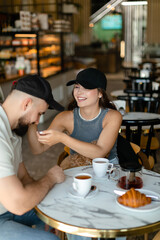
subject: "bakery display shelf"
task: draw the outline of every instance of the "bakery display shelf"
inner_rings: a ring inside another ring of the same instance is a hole
[[[15,61],[16,59],[16,57],[3,58],[0,57],[0,60],[3,61]]]
[[[40,59],[40,62],[39,62],[41,69],[43,67],[47,67],[51,65],[57,66],[58,64],[58,66],[61,65],[61,58],[59,55],[58,57],[54,57],[53,59],[53,57],[44,59]],[[37,60],[31,60],[31,65],[34,69],[35,68],[37,64]]]
[[[15,36],[17,34],[36,34],[39,32],[37,31],[24,31],[20,30],[22,31],[17,30],[15,31],[4,31],[0,32],[0,36]]]
[[[45,66],[41,66],[41,69],[44,69],[52,66],[55,67],[60,67],[60,64],[50,64],[49,66],[49,64]]]
[[[53,65],[48,65],[44,67],[41,67],[41,70],[44,70],[51,67],[58,67],[58,71],[62,70],[61,69],[61,66],[60,65],[52,64]]]
[[[41,76],[45,78],[51,76],[51,75],[55,75],[57,73],[61,72],[62,68],[61,70],[61,66],[52,66],[45,68],[42,70],[41,71]]]
[[[35,49],[36,45],[37,44],[29,45],[14,45],[10,44],[12,45],[2,45],[1,44],[0,49],[3,48],[19,48],[17,47],[21,48],[25,47],[32,48],[34,47]]]
[[[52,43],[47,43],[49,44],[45,43],[39,44],[40,47],[47,47],[49,45],[53,45],[57,46],[55,45],[59,46],[61,44],[56,42],[50,42]]]
[[[40,56],[40,59],[46,59],[56,57],[60,57],[61,56],[60,53],[58,54],[50,54],[46,56]]]
[[[72,63],[69,63],[65,55],[64,47],[66,42],[66,33],[59,33],[47,31],[22,31],[18,32],[4,32],[0,33],[0,61],[3,61],[4,69],[9,69],[7,70],[13,69],[16,64],[17,58],[22,56],[26,60],[30,60],[31,69],[30,74],[37,73],[44,77],[48,77],[59,73],[69,69],[73,66]],[[10,74],[5,74],[4,82],[11,80],[21,77],[17,74],[8,73]],[[15,73],[17,68],[13,70]],[[65,61],[67,62],[65,65]]]

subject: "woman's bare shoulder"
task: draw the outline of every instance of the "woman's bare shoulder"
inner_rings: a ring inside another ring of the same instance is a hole
[[[122,117],[121,113],[117,110],[111,109],[107,112],[112,116],[112,115],[115,116],[113,115],[117,116]]]
[[[65,110],[67,111],[64,111],[58,114],[57,116],[70,117],[72,114],[73,116],[73,110],[71,111]]]
[[[55,120],[62,120],[67,119],[65,120],[72,118],[73,118],[73,111],[64,111],[56,115]]]
[[[112,120],[117,120],[115,121],[121,122],[122,120],[122,116],[120,112],[116,110],[110,109],[105,116],[104,120],[106,121],[104,122],[110,122]]]
[[[57,126],[59,130],[59,128],[61,129],[65,129],[69,130],[67,129],[71,127],[70,126],[73,122],[73,111],[64,111],[56,115],[52,122],[50,126],[50,128],[57,128]]]

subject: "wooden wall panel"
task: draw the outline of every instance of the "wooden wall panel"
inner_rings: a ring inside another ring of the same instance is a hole
[[[159,44],[160,42],[160,0],[148,0],[148,5],[147,22],[147,43],[150,44]]]
[[[74,0],[74,3],[77,3],[81,5],[81,6],[77,14],[74,15],[74,33],[76,33],[78,35],[79,39],[78,45],[89,45],[91,41],[90,36],[91,36],[90,32],[89,23],[89,19],[91,12],[90,8],[91,6],[91,0]]]

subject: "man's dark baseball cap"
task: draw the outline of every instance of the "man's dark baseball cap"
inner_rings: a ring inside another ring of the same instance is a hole
[[[69,86],[73,84],[77,84],[77,83],[83,86],[84,88],[89,89],[101,88],[105,90],[106,90],[107,82],[106,75],[97,69],[93,68],[88,68],[83,70],[78,73],[76,79],[74,80],[69,81],[66,85]]]
[[[16,89],[17,90],[21,91],[38,98],[45,100],[48,105],[49,105],[49,109],[54,109],[59,111],[63,111],[64,109],[64,107],[54,100],[51,87],[48,81],[36,74],[34,75],[28,75],[19,79],[18,81],[14,81],[12,86],[12,90]]]

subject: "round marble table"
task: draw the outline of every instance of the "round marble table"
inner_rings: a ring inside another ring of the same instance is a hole
[[[136,93],[133,92],[133,93],[130,91],[127,92],[127,89],[125,92],[124,89],[120,89],[122,90],[115,90],[110,93],[110,94],[113,99],[117,99],[119,95],[120,96],[124,96],[125,97],[129,95],[130,96],[136,96]],[[152,96],[156,98],[157,96],[158,98],[158,94],[157,93],[153,93],[153,95]],[[150,97],[150,94],[145,94],[146,97]],[[144,94],[140,93],[139,92],[139,96],[142,96]]]
[[[66,170],[65,171],[66,178],[64,182],[60,184],[56,184],[44,199],[35,209],[38,216],[45,222],[51,226],[56,228],[64,232],[90,237],[112,238],[118,236],[124,236],[139,235],[150,232],[157,231],[160,227],[160,202],[152,202],[152,206],[150,210],[139,210],[135,211],[132,209],[125,209],[116,202],[117,197],[114,192],[114,189],[120,189],[117,185],[117,181],[112,179],[108,180],[107,176],[102,179],[95,179],[92,166],[88,166],[86,167],[79,167]],[[93,184],[97,186],[98,192],[89,197],[89,195],[84,199],[71,196],[73,176],[80,172],[87,172],[92,174],[93,178]],[[142,175],[144,185],[142,190],[152,191],[159,195],[160,191],[160,174],[143,169],[144,174]]]
[[[147,120],[160,119],[160,114],[155,113],[141,112],[128,112],[123,116],[123,120]],[[154,125],[154,129],[160,129],[160,124],[156,124],[158,125]],[[144,126],[143,129],[148,129],[148,127]],[[123,130],[123,125],[122,128]]]
[[[128,112],[123,116],[123,120],[139,120],[154,119],[160,119],[160,114],[155,113],[141,112]]]

